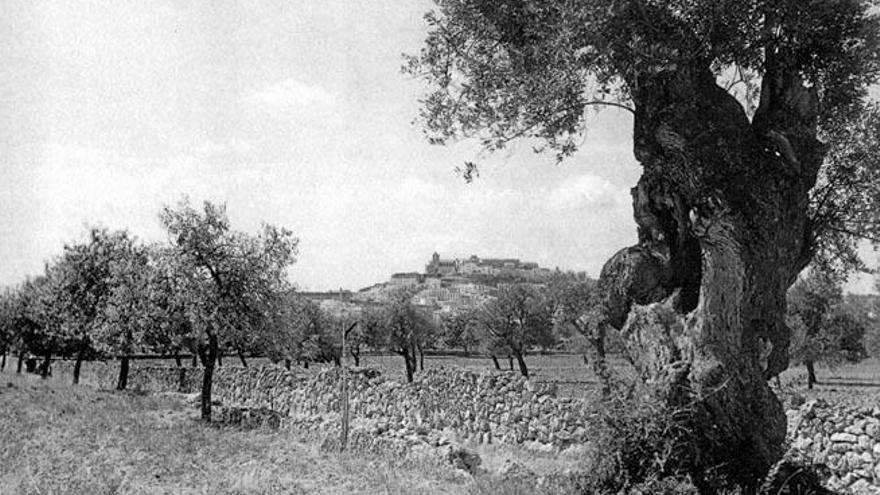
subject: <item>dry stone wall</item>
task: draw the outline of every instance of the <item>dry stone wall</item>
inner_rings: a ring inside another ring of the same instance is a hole
[[[585,442],[587,435],[585,425],[589,422],[587,406],[581,400],[557,397],[555,386],[535,384],[511,373],[484,372],[479,374],[457,369],[436,368],[420,373],[413,383],[403,384],[364,370],[350,371],[348,383],[351,417],[370,422],[376,435],[417,435],[426,430],[451,430],[459,437],[477,442],[524,443],[533,442],[537,447],[550,448]],[[290,417],[305,418],[336,414],[340,411],[342,394],[341,369],[328,369],[310,377],[303,377],[282,369],[272,368],[241,368],[225,367],[216,372],[214,395],[221,403],[251,408],[268,407]]]
[[[827,466],[831,473],[828,483],[832,489],[861,494],[880,494],[880,405],[873,407],[856,407],[837,404],[832,405],[818,398],[789,411],[789,427],[791,442],[791,454],[796,458],[815,464]]]
[[[150,366],[141,366],[133,363],[129,370],[128,383],[128,389],[154,392],[173,391],[185,393],[195,392],[200,390],[203,375],[201,368],[185,368]],[[111,389],[116,387],[119,370],[119,363],[115,361],[102,362],[98,361],[84,363],[81,372],[81,383],[104,389]],[[64,380],[72,380],[74,363],[70,361],[56,361],[52,363],[52,376]]]
[[[414,383],[402,383],[382,377],[376,371],[365,369],[347,371],[353,443],[367,445],[411,445],[420,443],[435,447],[448,445],[452,436],[457,441],[521,444],[543,450],[559,449],[588,441],[587,427],[592,419],[588,405],[583,400],[557,397],[554,385],[532,383],[516,374],[487,371],[480,373],[458,369],[436,368],[417,374]],[[830,404],[818,398],[788,411],[790,447],[789,456],[801,461],[826,466],[830,473],[829,487],[847,493],[880,495],[880,406],[861,407],[843,403]],[[273,410],[281,414],[287,426],[320,438],[338,432],[342,395],[342,370],[334,368],[304,374],[279,368],[243,367],[226,366],[215,369],[213,396],[226,406]],[[129,388],[153,391],[198,392],[203,372],[197,368],[144,367],[132,366],[129,379]],[[114,388],[118,370],[118,362],[92,363],[83,367],[83,382],[103,388]],[[53,374],[68,378],[72,373],[72,362],[55,362]]]

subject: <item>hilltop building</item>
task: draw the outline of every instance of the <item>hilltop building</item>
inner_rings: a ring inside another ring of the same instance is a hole
[[[538,273],[549,273],[549,270],[540,268],[538,264],[533,262],[524,262],[515,258],[490,258],[482,259],[475,255],[462,259],[440,259],[439,253],[434,252],[431,260],[425,267],[426,276],[437,276],[446,277],[456,275],[460,276],[509,274],[526,276]]]
[[[413,272],[408,273],[396,273],[392,275],[389,281],[390,285],[402,287],[413,287],[421,283],[423,279],[423,275]]]

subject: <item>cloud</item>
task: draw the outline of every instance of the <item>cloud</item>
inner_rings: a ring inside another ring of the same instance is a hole
[[[232,139],[225,143],[217,143],[209,139],[202,143],[193,150],[196,155],[200,157],[212,158],[220,156],[237,155],[241,156],[250,154],[253,150],[253,146],[249,143],[245,141],[237,139]]]
[[[319,107],[331,108],[336,106],[339,98],[337,94],[319,86],[306,84],[292,78],[288,78],[265,89],[254,93],[247,97],[246,100],[257,105],[274,109],[284,109],[308,107]]]
[[[586,174],[574,179],[566,181],[550,191],[548,201],[550,207],[557,210],[581,208],[586,207],[606,209],[628,204],[630,195],[627,189],[615,185],[607,180],[593,174]]]

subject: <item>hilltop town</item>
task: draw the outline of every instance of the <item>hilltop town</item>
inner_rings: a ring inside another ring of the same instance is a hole
[[[412,303],[428,308],[436,315],[478,306],[491,297],[499,285],[515,282],[528,282],[539,283],[553,272],[534,263],[514,258],[481,258],[475,255],[465,258],[444,259],[435,251],[422,272],[402,272],[392,274],[388,280],[356,291],[307,292],[302,294],[320,304],[323,309],[336,313],[357,311],[361,307],[384,304],[390,301],[403,289],[413,292]]]

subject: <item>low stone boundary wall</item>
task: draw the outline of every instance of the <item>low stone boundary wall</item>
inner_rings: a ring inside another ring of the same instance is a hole
[[[362,370],[349,371],[350,410],[352,417],[373,420],[378,434],[390,431],[408,434],[427,429],[439,430],[450,429],[470,441],[513,443],[534,442],[544,446],[561,447],[586,441],[586,426],[589,420],[586,405],[581,400],[555,397],[555,386],[534,384],[513,373],[484,372],[479,374],[459,369],[435,368],[419,374],[413,383],[402,384]],[[227,368],[217,370],[213,395],[223,403],[248,407],[268,407],[288,416],[313,416],[340,412],[341,404],[341,369],[329,369],[307,378],[279,368]]]
[[[128,389],[154,392],[173,391],[185,393],[190,393],[200,391],[203,373],[201,368],[145,366],[139,366],[133,361],[129,370],[128,383]],[[116,387],[120,365],[118,361],[92,361],[83,363],[80,376],[81,383],[104,389],[112,389]],[[74,361],[53,361],[52,366],[52,375],[58,379],[72,380]]]
[[[875,407],[854,407],[828,403],[818,398],[808,402],[798,408],[788,411],[791,443],[791,453],[795,458],[816,464],[824,464],[832,473],[829,483],[830,488],[855,493],[880,493],[880,404]]]
[[[436,448],[445,445],[452,436],[458,442],[522,444],[542,450],[557,450],[588,441],[586,426],[592,422],[589,406],[583,400],[557,397],[555,385],[530,382],[517,374],[492,371],[480,372],[440,367],[417,374],[413,383],[401,383],[388,379],[369,369],[347,370],[353,444],[425,444]],[[860,407],[844,404],[832,404],[817,398],[789,411],[790,457],[809,463],[825,465],[831,471],[830,488],[851,493],[880,493],[880,407]],[[224,366],[215,369],[213,397],[228,406],[272,409],[285,417],[284,424],[302,431],[325,435],[339,424],[343,369],[331,368],[316,372],[289,371],[282,368]],[[129,388],[150,391],[199,392],[203,373],[201,368],[143,367],[132,365],[129,378]],[[104,388],[113,388],[118,374],[118,362],[89,362],[83,366],[82,382]],[[72,374],[73,362],[58,361],[53,364],[53,374],[68,379]]]

